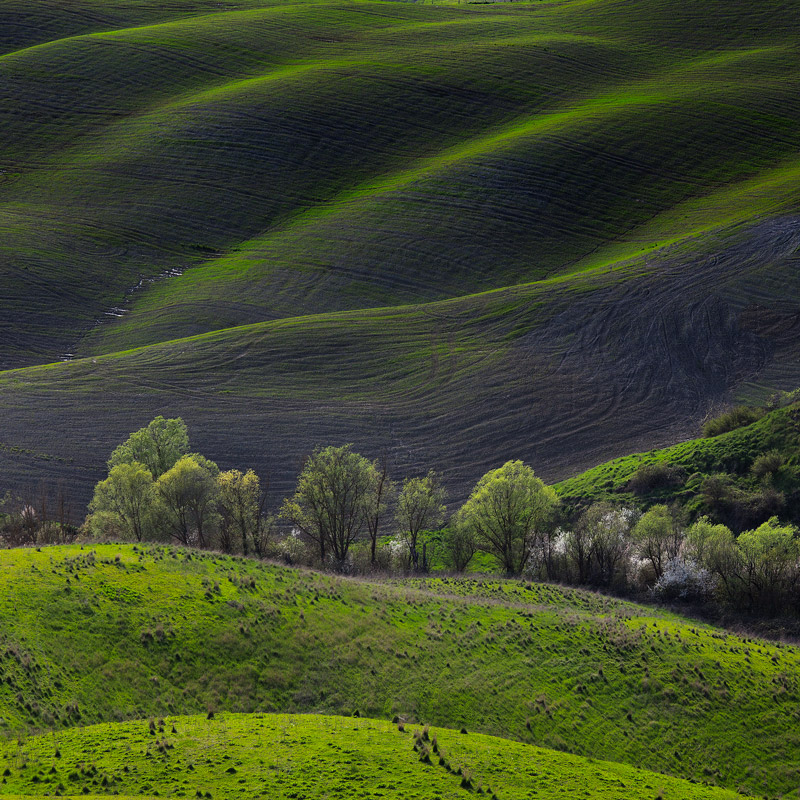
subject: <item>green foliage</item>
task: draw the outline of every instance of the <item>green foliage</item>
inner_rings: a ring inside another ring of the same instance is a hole
[[[153,514],[155,509],[155,488],[151,469],[136,461],[118,463],[110,469],[108,477],[96,485],[89,509],[94,514],[104,512],[116,516],[122,539],[140,541],[149,537]]]
[[[213,542],[212,533],[218,521],[217,502],[220,489],[217,480],[219,473],[217,465],[202,456],[196,454],[183,456],[155,482],[154,489],[157,502],[155,509],[159,528],[165,530],[179,544],[207,547]]]
[[[251,548],[260,558],[265,554],[268,542],[269,526],[263,518],[264,497],[259,478],[252,469],[243,473],[239,470],[230,470],[219,474],[217,479],[218,491],[217,501],[220,518],[220,542],[225,552],[232,552],[236,549],[233,539],[237,538],[243,555],[247,555]]]
[[[472,529],[480,547],[493,554],[499,566],[509,575],[519,575],[525,569],[537,540],[552,530],[557,499],[556,492],[535,476],[533,470],[519,461],[509,461],[499,468],[492,470],[482,477],[458,513],[458,524]]]
[[[447,494],[438,475],[431,469],[425,477],[405,479],[397,499],[396,518],[400,532],[409,550],[412,565],[414,570],[428,571],[429,567],[424,544],[422,564],[418,548],[419,535],[423,531],[438,527],[445,520],[446,508],[445,502]]]
[[[445,566],[455,572],[460,573],[464,572],[473,560],[477,551],[477,544],[474,531],[470,525],[464,523],[463,518],[457,516],[451,522],[447,529],[444,530],[443,543],[445,550]]]
[[[162,416],[158,416],[145,427],[131,434],[126,441],[114,450],[108,462],[110,469],[122,464],[140,463],[150,471],[155,480],[174,466],[181,456],[187,454],[189,449],[188,428],[181,418],[166,419]]]
[[[721,524],[715,524],[706,517],[701,517],[686,531],[685,544],[687,555],[702,563],[710,564],[717,560],[725,558],[725,554],[734,543],[733,533],[725,526]]]
[[[83,526],[83,530],[86,537],[96,542],[124,541],[131,531],[116,512],[99,510],[92,513],[87,517]]]
[[[754,530],[746,531],[735,537],[729,529],[722,525],[714,525],[706,518],[702,518],[686,532],[686,553],[717,578],[719,592],[726,601],[737,607],[769,613],[785,612],[798,604],[797,590],[800,585],[800,539],[794,526],[781,525],[777,518],[772,518]]]
[[[656,462],[641,466],[631,477],[628,486],[629,490],[635,495],[642,496],[651,494],[655,491],[663,489],[674,489],[682,484],[686,477],[685,473],[666,462]]]
[[[181,455],[188,447],[188,429],[182,419],[167,420],[158,416],[150,425],[132,434],[126,443],[116,448],[110,461],[109,477],[96,485],[84,528],[89,538],[102,541],[112,539],[143,541],[170,538],[180,544],[204,548],[217,547],[229,553],[238,551],[245,555],[252,550],[261,558],[267,553],[273,520],[264,516],[265,496],[262,492],[260,480],[254,471],[229,470],[221,473],[216,463],[198,453]],[[149,460],[150,467],[132,459],[135,453]]]
[[[778,450],[771,450],[756,457],[751,467],[751,471],[755,478],[763,482],[772,483],[783,466],[785,462],[784,456]]]
[[[796,588],[800,579],[800,540],[797,529],[792,526],[782,526],[776,518],[772,518],[755,530],[743,532],[737,539],[737,546],[741,560],[741,573],[745,592],[753,606],[774,609],[785,600],[790,591]]]
[[[703,435],[706,437],[713,437],[751,424],[761,418],[764,414],[764,410],[746,406],[740,405],[703,424]]]
[[[377,466],[352,450],[350,444],[339,447],[331,446],[317,450],[305,461],[293,497],[285,499],[280,515],[319,548],[320,560],[324,565],[328,553],[340,567],[345,564],[350,547],[365,530],[375,502],[379,477]]]
[[[639,556],[650,564],[656,580],[660,578],[667,563],[677,557],[683,540],[683,532],[682,519],[676,517],[677,509],[670,509],[665,505],[655,505],[650,508],[635,525],[632,531],[632,539],[638,549]]]

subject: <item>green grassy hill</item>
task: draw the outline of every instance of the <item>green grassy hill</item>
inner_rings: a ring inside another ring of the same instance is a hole
[[[678,617],[582,591],[504,581],[434,579],[409,584],[357,581],[189,551],[106,545],[0,551],[0,717],[9,736],[28,729],[55,728],[207,711],[352,713],[385,720],[395,717],[506,738],[760,794],[785,793],[796,789],[798,772],[797,706],[800,652],[794,647],[744,639]],[[84,734],[60,732],[41,740],[50,748]],[[496,778],[481,772],[475,761],[475,775],[493,786]],[[147,732],[142,722],[124,730]],[[140,779],[124,786],[143,791]]]
[[[232,798],[241,797],[300,798],[374,798],[398,796],[447,800],[466,796],[470,790],[505,800],[573,797],[587,793],[601,800],[650,800],[658,794],[667,800],[734,800],[742,795],[616,764],[602,762],[472,733],[466,736],[452,730],[438,728],[429,732],[430,763],[424,763],[412,744],[422,729],[409,727],[401,732],[391,723],[365,719],[301,715],[224,715],[211,718],[196,716],[100,725],[41,736],[0,746],[0,766],[7,770],[0,798],[42,796],[58,790],[62,795],[143,797],[160,796]],[[471,787],[462,787],[464,779],[471,779]]]
[[[481,473],[508,457],[523,457],[550,481],[616,456],[692,436],[710,407],[799,385],[798,320],[800,23],[792,6],[773,0],[753,6],[738,0],[663,0],[429,5],[373,2],[116,2],[36,3],[0,0],[0,126],[0,370],[0,473],[4,487],[63,481],[81,507],[114,444],[157,413],[185,416],[201,449],[224,466],[247,465],[271,472],[276,493],[288,490],[300,458],[316,445],[349,441],[372,457],[388,451],[396,476],[433,467],[444,473],[454,496],[463,497]],[[76,355],[75,363],[37,367]]]
[[[634,454],[599,465],[558,484],[557,489],[568,505],[600,500],[638,505],[676,501],[685,505],[692,515],[710,514],[739,529],[759,522],[775,513],[794,522],[800,521],[800,465],[798,461],[798,445],[800,441],[800,406],[795,403],[788,407],[774,411],[749,424],[720,435],[694,439],[664,449]],[[777,456],[775,471],[765,476],[754,475],[753,468],[759,458],[769,454]],[[727,497],[709,498],[708,481],[714,477],[726,487]],[[781,493],[782,500],[778,508],[764,507],[764,490]],[[737,510],[742,518],[738,525],[732,517]]]

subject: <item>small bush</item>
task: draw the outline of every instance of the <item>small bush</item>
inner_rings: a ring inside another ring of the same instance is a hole
[[[755,478],[760,481],[769,482],[780,470],[784,464],[784,458],[778,451],[772,450],[758,456],[754,461],[751,467],[751,471]]]
[[[746,406],[737,406],[729,411],[707,421],[702,428],[703,435],[706,437],[714,437],[735,429],[747,426],[755,422],[764,416],[765,410]]]
[[[708,571],[689,559],[676,558],[668,562],[661,576],[652,589],[653,595],[660,601],[680,600],[690,602],[705,602],[713,596],[716,586],[715,579]]]
[[[681,485],[686,476],[683,468],[664,462],[657,462],[646,464],[639,468],[631,477],[627,488],[637,496],[645,495],[659,489],[670,488]]]

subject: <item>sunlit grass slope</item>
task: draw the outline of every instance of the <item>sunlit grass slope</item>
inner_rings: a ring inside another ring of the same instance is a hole
[[[52,2],[25,13],[18,3],[0,2],[0,27],[9,40],[0,64],[6,103],[0,110],[3,135],[0,192],[3,364],[9,366],[54,358],[65,352],[104,352],[248,322],[315,312],[429,301],[554,276],[686,235],[797,207],[798,17],[786,3],[692,2],[591,0],[583,3],[443,5],[361,2],[178,4],[81,2],[64,9]],[[124,304],[129,313],[119,321],[105,313]],[[149,282],[171,270],[184,275]]]
[[[0,552],[0,576],[4,589],[0,601],[0,712],[8,732],[53,725],[58,728],[105,721],[223,710],[334,713],[388,719],[395,716],[469,731],[463,742],[448,744],[456,761],[468,762],[470,736],[477,731],[754,792],[776,794],[794,789],[798,773],[797,701],[800,655],[796,648],[745,640],[670,615],[580,591],[502,581],[430,580],[410,585],[356,581],[188,551],[108,545]],[[475,753],[474,773],[492,786],[491,757]],[[52,751],[61,742],[79,741],[80,734],[63,732],[42,742]],[[169,742],[187,734],[186,723],[175,722],[178,734],[163,733]],[[148,734],[141,722],[129,729],[135,737]],[[130,786],[140,792],[144,780],[132,773]],[[117,770],[100,766],[98,759],[118,757],[97,753],[98,774]],[[228,721],[204,729],[224,735]],[[153,765],[161,763],[163,754],[153,751]],[[532,771],[546,758],[531,760]]]
[[[298,798],[402,797],[448,800],[465,797],[465,789],[508,800],[527,798],[573,798],[586,792],[601,800],[651,800],[658,793],[666,800],[733,800],[741,796],[720,788],[704,786],[619,764],[592,760],[483,735],[438,728],[429,730],[427,747],[437,746],[429,763],[424,763],[412,745],[417,726],[401,731],[392,723],[366,719],[323,716],[262,714],[242,715],[224,714],[208,720],[205,715],[132,722],[100,725],[40,736],[0,746],[0,766],[8,770],[0,798],[40,796],[49,794],[139,797],[154,796],[234,798],[241,797]],[[461,787],[465,777],[472,785]]]
[[[770,484],[774,489],[788,491],[791,511],[797,513],[798,446],[800,442],[800,406],[795,404],[787,408],[774,411],[755,422],[718,436],[697,438],[666,448],[633,454],[601,464],[559,483],[557,487],[562,496],[570,500],[605,500],[615,502],[636,502],[629,486],[631,480],[640,469],[654,465],[666,465],[678,471],[680,477],[671,485],[654,486],[652,491],[640,499],[645,502],[679,500],[692,506],[702,493],[702,481],[710,475],[726,475],[741,488],[752,490],[764,485],[750,471],[758,456],[774,452],[781,456],[783,467],[771,477]]]

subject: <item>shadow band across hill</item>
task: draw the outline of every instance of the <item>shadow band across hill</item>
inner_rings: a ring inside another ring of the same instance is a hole
[[[246,326],[117,354],[0,374],[0,405],[10,437],[0,453],[0,468],[19,489],[39,480],[64,483],[76,504],[88,501],[91,488],[103,475],[106,455],[134,428],[160,413],[180,413],[192,429],[198,448],[224,467],[244,464],[270,475],[275,493],[288,494],[301,457],[319,444],[352,442],[371,458],[387,451],[392,473],[405,474],[433,467],[443,474],[453,497],[463,497],[481,474],[505,459],[523,458],[547,481],[561,479],[609,458],[694,436],[700,419],[738,392],[760,393],[799,386],[796,320],[798,221],[786,216],[706,241],[708,253],[700,255],[689,245],[571,277],[431,304],[324,315]]]

